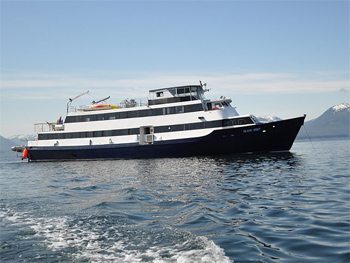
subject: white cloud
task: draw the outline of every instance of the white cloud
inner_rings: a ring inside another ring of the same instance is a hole
[[[350,83],[349,79],[338,74],[329,73],[328,75],[325,73],[320,74],[314,73],[308,76],[304,74],[278,73],[213,74],[183,74],[142,73],[138,74],[121,74],[89,75],[84,76],[80,75],[64,74],[19,74],[3,75],[0,84],[1,89],[7,92],[2,92],[2,96],[21,97],[20,93],[25,92],[30,95],[25,99],[46,98],[52,97],[52,91],[59,91],[58,97],[65,98],[72,96],[89,89],[94,95],[98,96],[110,95],[117,98],[130,97],[146,97],[149,89],[181,85],[197,84],[199,80],[206,82],[214,95],[277,93],[297,93],[334,92],[341,90],[346,90],[350,87]]]

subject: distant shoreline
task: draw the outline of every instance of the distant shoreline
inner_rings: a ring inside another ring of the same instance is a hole
[[[300,137],[298,135],[295,141],[309,141],[310,139],[312,140],[316,140],[320,141],[325,140],[350,140],[350,137],[345,135],[343,136],[316,136],[304,137],[306,136]]]

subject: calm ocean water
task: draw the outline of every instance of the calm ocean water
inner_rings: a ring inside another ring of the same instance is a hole
[[[350,140],[328,140],[330,141],[296,142],[289,154],[240,155],[175,159],[127,160],[103,161],[31,163],[18,161],[9,153],[1,156],[0,193],[0,262],[7,262],[251,262],[350,262]]]

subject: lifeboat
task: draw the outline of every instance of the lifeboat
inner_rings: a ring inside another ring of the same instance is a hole
[[[116,105],[112,104],[94,104],[90,105],[87,109],[83,109],[86,111],[90,111],[103,110],[116,109],[120,108]]]

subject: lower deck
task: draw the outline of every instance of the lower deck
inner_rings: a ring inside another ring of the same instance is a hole
[[[200,155],[254,152],[287,151],[291,148],[300,128],[304,122],[305,116],[297,118],[262,124],[257,124],[244,127],[229,127],[216,130],[207,135],[197,137],[154,141],[151,143],[136,143],[89,145],[77,146],[54,146],[38,147],[32,146],[28,147],[30,161],[78,160],[95,159],[119,159],[142,158],[177,157],[182,157]]]

